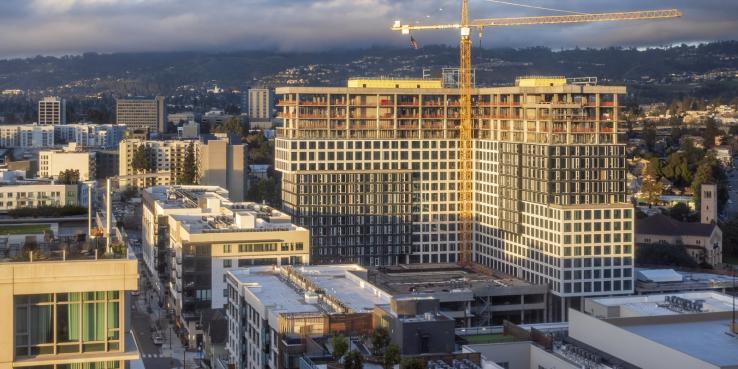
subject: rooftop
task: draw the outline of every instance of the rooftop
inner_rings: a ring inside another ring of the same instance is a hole
[[[375,305],[389,304],[392,297],[380,290],[360,277],[360,274],[367,270],[354,264],[346,265],[321,265],[297,267],[295,270],[308,280],[312,282],[323,290],[328,294],[334,297],[353,310],[357,312],[361,312],[372,311]]]
[[[658,214],[644,219],[640,219],[636,221],[636,232],[639,234],[648,234],[674,236],[694,236],[709,237],[718,225],[712,224],[681,222],[662,214]]]
[[[242,286],[256,296],[263,305],[270,308],[274,313],[301,313],[320,312],[321,309],[317,303],[309,303],[305,300],[305,296],[300,294],[275,273],[270,268],[259,268],[241,269],[233,270],[229,272]]]
[[[645,295],[615,297],[593,298],[587,303],[592,303],[607,307],[614,307],[619,308],[619,312],[612,317],[646,317],[718,312],[727,312],[732,311],[732,297],[721,293],[710,291],[703,291],[699,292],[687,292],[671,294]]]
[[[479,272],[453,264],[413,264],[377,268],[369,270],[369,280],[383,290],[393,295],[466,291],[470,289],[488,287],[518,287],[531,286],[528,282],[496,272],[488,274]]]
[[[623,329],[657,343],[663,345],[719,367],[738,367],[738,337],[728,334],[730,319],[716,317],[712,319],[684,319],[680,321],[657,321],[639,324],[615,324]]]

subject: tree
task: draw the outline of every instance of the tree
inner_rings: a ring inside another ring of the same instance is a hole
[[[720,227],[723,233],[723,255],[726,256],[738,257],[738,217],[720,225]]]
[[[645,266],[655,265],[694,268],[698,267],[698,263],[688,254],[684,245],[654,244],[649,245],[637,245],[635,259],[638,265]]]
[[[332,337],[333,355],[334,360],[339,361],[345,355],[348,350],[348,342],[345,336],[339,334]]]
[[[723,187],[722,183],[725,179],[725,175],[722,170],[721,165],[712,153],[705,156],[698,166],[691,185],[694,194],[695,204],[698,208],[700,203],[701,190],[702,184],[718,184],[718,187]],[[720,192],[718,201],[721,206]]]
[[[131,165],[133,170],[139,173],[145,173],[151,171],[152,169],[150,158],[151,149],[144,145],[140,145],[135,148],[133,154]]]
[[[188,185],[197,184],[197,179],[198,170],[195,155],[194,142],[190,142],[186,150],[183,162],[183,166],[182,171],[180,175],[180,184]]]
[[[268,178],[264,179],[260,179],[256,184],[252,184],[247,192],[247,200],[260,203],[265,202],[274,207],[279,207],[281,202],[281,191],[280,186],[274,178]]]
[[[401,358],[400,355],[400,348],[396,345],[391,343],[385,348],[382,359],[382,365],[384,369],[391,369],[395,365],[399,363]]]
[[[387,328],[383,327],[378,327],[371,332],[370,340],[372,345],[372,351],[373,355],[378,356],[383,354],[385,348],[391,343],[391,339],[388,332]]]
[[[344,369],[363,369],[363,356],[357,351],[350,351],[345,355],[344,360]]]
[[[650,206],[657,204],[663,192],[663,186],[655,176],[645,175],[643,183],[641,189],[644,199]]]
[[[417,358],[409,358],[402,360],[402,361],[400,365],[400,369],[425,369],[426,367],[425,363],[421,360]]]
[[[672,207],[669,211],[669,215],[670,217],[679,221],[686,222],[688,217],[690,213],[690,208],[686,204],[682,203],[678,203]]]
[[[240,117],[231,117],[223,123],[215,128],[213,131],[216,133],[226,133],[230,135],[234,135],[240,139],[243,135],[244,130],[241,121]]]
[[[704,140],[704,146],[707,148],[711,148],[715,146],[715,138],[721,133],[718,127],[718,124],[714,118],[711,117],[706,120],[706,125],[704,130],[702,130],[702,136]]]
[[[690,170],[689,163],[685,154],[681,152],[674,152],[667,159],[666,164],[662,166],[661,171],[662,175],[671,181],[675,186],[682,187],[691,183],[692,179],[692,173]]]
[[[643,137],[648,150],[652,152],[654,148],[656,142],[657,134],[655,126],[651,124],[648,125],[648,126],[644,128],[643,133]]]
[[[59,177],[58,181],[62,184],[72,185],[73,184],[78,184],[80,180],[80,175],[79,170],[73,169],[67,169],[59,173]]]

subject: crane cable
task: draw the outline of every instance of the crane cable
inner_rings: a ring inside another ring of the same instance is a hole
[[[531,5],[511,2],[504,1],[498,0],[486,0],[486,1],[494,3],[509,5],[528,8],[534,9],[551,11],[558,12],[573,14],[584,15],[588,15],[589,13],[578,12],[566,10],[550,8]]]

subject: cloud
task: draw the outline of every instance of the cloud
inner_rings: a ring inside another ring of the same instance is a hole
[[[315,50],[345,47],[364,47],[377,44],[404,45],[407,39],[387,29],[395,18],[410,23],[455,22],[458,17],[458,0],[127,0],[1,0],[0,5],[0,57],[42,54],[58,54],[83,52],[270,49],[283,50]],[[503,46],[596,47],[618,45],[658,45],[684,42],[734,38],[738,31],[738,2],[719,0],[602,0],[596,1],[574,0],[527,0],[528,4],[586,12],[618,11],[675,7],[684,11],[685,17],[677,20],[566,26],[542,26],[487,30],[484,39],[485,47]],[[472,18],[530,15],[541,15],[543,11],[511,7],[479,0],[472,2]],[[452,31],[417,32],[416,36],[422,44],[455,43],[457,35]]]

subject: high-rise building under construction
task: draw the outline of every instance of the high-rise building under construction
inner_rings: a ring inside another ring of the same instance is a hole
[[[625,145],[618,142],[618,96],[625,93],[624,87],[598,85],[589,80],[569,81],[562,77],[519,78],[514,86],[473,89],[473,201],[474,207],[473,262],[540,284],[546,284],[560,297],[633,293],[633,207],[626,199]],[[411,80],[354,79],[345,87],[289,87],[277,89],[279,113],[284,122],[276,141],[276,169],[282,173],[283,208],[312,232],[313,263],[358,262],[365,265],[448,262],[460,261],[459,249],[458,152],[460,116],[459,89],[442,87],[440,80]]]

